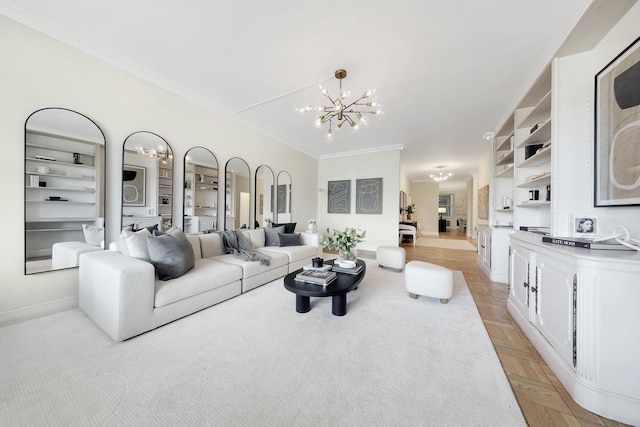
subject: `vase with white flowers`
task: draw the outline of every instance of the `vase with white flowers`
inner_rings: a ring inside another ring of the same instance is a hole
[[[354,267],[357,256],[357,252],[356,247],[358,243],[363,241],[366,235],[366,231],[359,230],[351,227],[347,227],[343,230],[338,230],[334,229],[332,235],[327,227],[327,237],[320,245],[330,250],[338,250],[339,254],[339,264],[341,265]]]

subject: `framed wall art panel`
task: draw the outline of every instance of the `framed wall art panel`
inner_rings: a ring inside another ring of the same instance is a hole
[[[595,146],[594,203],[596,207],[609,206],[640,205],[640,38],[638,38],[595,75]]]
[[[337,181],[328,181],[328,213],[350,213],[351,189],[351,180],[341,180]]]

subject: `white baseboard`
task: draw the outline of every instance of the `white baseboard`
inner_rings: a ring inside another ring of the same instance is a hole
[[[36,305],[31,306],[11,311],[0,313],[0,327],[28,320],[73,309],[78,307],[78,297],[74,296]]]

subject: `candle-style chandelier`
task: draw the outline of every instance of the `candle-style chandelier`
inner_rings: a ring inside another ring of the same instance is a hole
[[[164,164],[169,163],[173,158],[171,152],[164,147],[160,146],[156,149],[149,149],[142,147],[138,146],[137,149],[138,154],[153,158],[154,158]]]
[[[325,137],[331,143],[334,139],[334,124],[336,130],[342,129],[343,125],[347,124],[352,130],[357,131],[360,126],[365,126],[369,123],[366,115],[378,115],[382,114],[381,106],[374,99],[370,99],[375,94],[375,89],[370,89],[366,91],[358,98],[351,102],[345,100],[351,93],[351,91],[343,91],[342,86],[342,80],[348,75],[345,69],[340,69],[335,72],[335,76],[339,81],[339,93],[337,97],[333,98],[329,93],[327,89],[320,86],[322,93],[330,102],[330,106],[315,106],[307,105],[296,110],[302,113],[313,112],[319,113],[314,123],[317,128],[321,128],[325,123],[329,123]]]
[[[440,166],[436,167],[440,170],[440,172],[436,174],[430,174],[431,178],[438,182],[446,181],[451,175],[452,177],[452,173],[450,172],[447,174],[442,172],[443,167],[445,166]]]

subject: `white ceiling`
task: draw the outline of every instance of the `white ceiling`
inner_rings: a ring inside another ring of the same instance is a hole
[[[317,158],[338,153],[403,145],[402,162],[404,171],[412,181],[424,181],[441,164],[459,180],[477,171],[479,163],[490,147],[482,135],[497,128],[538,75],[587,8],[591,0],[477,0],[455,1],[429,0],[359,0],[310,2],[297,0],[248,1],[162,0],[61,1],[39,0],[0,0],[1,13],[145,78],[198,101]],[[313,116],[297,113],[294,108],[322,101],[316,84],[322,82],[334,94],[339,84],[332,74],[341,67],[349,73],[342,86],[358,94],[373,85],[387,112],[381,117],[372,117],[369,126],[356,133],[342,131],[333,143],[325,143],[322,132],[312,126]]]

